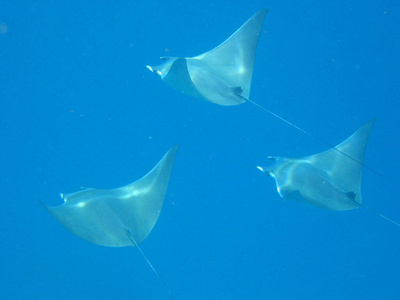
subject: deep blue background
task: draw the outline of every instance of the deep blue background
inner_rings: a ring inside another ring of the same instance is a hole
[[[39,201],[53,205],[62,204],[58,194],[77,191],[81,187],[115,188],[136,180],[148,172],[172,145],[180,145],[161,216],[142,248],[178,299],[400,299],[400,228],[365,209],[342,212],[334,212],[280,199],[274,182],[256,169],[256,165],[267,165],[267,155],[298,157],[324,151],[326,147],[248,103],[233,107],[224,107],[187,97],[168,87],[145,68],[147,64],[157,65],[159,56],[194,56],[209,50],[223,41],[261,8],[270,8],[259,41],[250,98],[332,144],[341,142],[372,117],[378,117],[367,147],[365,163],[384,175],[382,177],[365,169],[362,186],[364,203],[400,221],[399,179],[400,19],[400,5],[395,1],[335,1],[328,4],[317,1],[148,1],[137,3],[130,1],[81,3],[77,1],[61,1],[44,4],[27,1],[0,1],[0,202],[0,297],[7,298],[171,299],[136,248],[107,248],[94,245],[78,238],[63,228],[44,210]]]

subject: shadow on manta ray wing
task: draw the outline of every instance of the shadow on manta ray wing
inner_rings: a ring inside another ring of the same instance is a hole
[[[249,99],[251,83],[259,35],[269,9],[265,9],[256,13],[249,19],[234,33],[226,40],[218,46],[207,52],[194,57],[161,57],[164,63],[158,66],[145,66],[151,71],[158,76],[166,83],[183,94],[215,103],[215,104],[227,106],[238,105],[247,101],[286,123],[305,134],[317,140],[345,156],[346,156],[369,169],[376,174],[381,175],[376,171],[365,165],[360,161],[343,152],[324,140],[314,135]]]

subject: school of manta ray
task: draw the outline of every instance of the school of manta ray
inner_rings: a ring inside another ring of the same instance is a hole
[[[271,162],[270,166],[256,168],[275,180],[278,194],[282,197],[304,202],[330,210],[349,210],[361,207],[365,207],[396,225],[400,224],[362,203],[361,184],[363,167],[369,168],[364,163],[364,153],[375,119],[370,120],[337,146],[331,145],[276,114],[249,98],[256,51],[259,37],[268,10],[264,9],[256,13],[226,40],[212,50],[194,57],[161,57],[162,65],[146,67],[167,84],[183,94],[212,102],[219,105],[230,106],[249,102],[303,133],[316,139],[327,146],[327,151],[301,158],[267,157]],[[124,186],[110,190],[98,189],[85,189],[69,194],[60,194],[65,203],[56,207],[44,206],[51,215],[67,229],[81,238],[98,245],[113,247],[136,246],[169,293],[171,298],[175,299],[173,294],[142,251],[139,246],[151,232],[160,214],[174,162],[178,149],[178,144],[169,150],[152,170],[139,180]]]

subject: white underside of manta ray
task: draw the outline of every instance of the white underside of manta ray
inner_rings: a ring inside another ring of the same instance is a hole
[[[255,14],[232,35],[228,39],[218,46],[210,51],[195,57],[163,57],[164,63],[158,66],[147,66],[148,69],[160,76],[163,81],[177,90],[187,95],[199,98],[221,105],[229,106],[244,103],[249,97],[255,57],[258,41],[261,29],[268,10],[264,9]]]
[[[275,179],[278,193],[283,198],[287,198],[311,204],[323,208],[333,210],[349,210],[361,207],[365,207],[398,226],[400,225],[394,221],[362,203],[361,186],[364,157],[365,148],[371,131],[376,119],[372,119],[360,128],[348,138],[334,148],[321,153],[301,158],[268,157],[275,163],[267,167],[256,167]]]
[[[113,247],[136,246],[174,300],[173,294],[142,251],[139,246],[151,232],[156,223],[161,212],[170,176],[178,148],[178,145],[169,150],[154,168],[142,178],[128,185],[110,190],[100,189],[85,189],[71,194],[61,195],[64,201],[60,206],[52,207],[44,205],[48,212],[67,229],[79,237],[97,245]]]
[[[178,146],[171,148],[158,164],[147,174],[139,180],[125,186],[111,190],[99,189],[85,189],[71,194],[61,195],[64,201],[62,205],[55,207],[45,206],[49,213],[66,228],[74,234],[92,243],[104,246],[115,247],[133,246],[138,245],[146,238],[153,228],[160,214]]]
[[[357,208],[362,204],[361,189],[362,165],[334,150],[335,149],[331,149],[324,152],[301,158],[268,157],[275,163],[267,167],[257,167],[275,179],[278,192],[281,196],[303,201],[324,208],[334,210],[347,210]],[[375,120],[374,118],[359,129],[347,139],[335,148],[363,163],[366,144]]]

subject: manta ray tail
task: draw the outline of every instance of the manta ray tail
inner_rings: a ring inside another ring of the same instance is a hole
[[[399,223],[384,215],[378,211],[370,207],[360,203],[360,206],[364,207],[376,214],[383,218],[399,227],[400,227],[400,223]]]
[[[153,271],[159,279],[165,288],[168,292],[172,299],[175,300],[175,298],[172,292],[169,288],[165,282],[156,270],[137,243],[134,237],[133,236],[132,231],[129,229],[127,229],[127,234],[129,238],[137,249],[138,249],[141,254],[147,262]]]
[[[385,215],[374,209],[366,205],[355,200],[355,198],[356,194],[353,192],[349,192],[345,194],[349,199],[355,202],[359,207],[363,207],[376,214],[390,222],[399,227],[400,227],[400,223],[397,222],[393,220]]]

